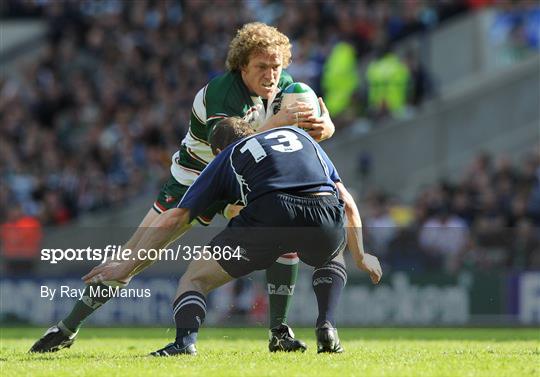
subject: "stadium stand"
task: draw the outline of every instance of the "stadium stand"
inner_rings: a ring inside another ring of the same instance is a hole
[[[245,22],[255,19],[274,24],[293,39],[295,60],[290,69],[297,79],[307,82],[318,92],[326,88],[322,85],[326,58],[339,40],[354,47],[360,78],[350,94],[350,111],[336,117],[337,130],[352,130],[359,121],[373,115],[377,122],[392,99],[379,101],[377,109],[370,113],[369,103],[379,95],[373,90],[368,67],[376,65],[381,51],[397,45],[393,61],[399,68],[398,81],[408,78],[397,97],[399,111],[421,106],[436,91],[444,94],[453,79],[470,68],[468,64],[456,65],[463,71],[440,74],[435,68],[440,61],[424,57],[429,51],[409,48],[409,41],[419,39],[432,39],[430,46],[437,48],[437,41],[448,36],[454,22],[470,22],[472,17],[458,18],[486,7],[497,15],[488,37],[508,58],[493,65],[505,67],[521,62],[535,52],[539,44],[533,33],[538,8],[525,1],[493,6],[491,1],[394,2],[317,2],[306,8],[304,2],[237,1],[238,8],[229,4],[192,1],[138,1],[129,4],[121,1],[23,2],[8,0],[1,8],[3,18],[44,19],[47,25],[47,42],[38,59],[21,66],[17,75],[0,77],[0,173],[3,182],[0,197],[1,217],[5,220],[11,203],[19,203],[26,214],[35,217],[45,226],[67,224],[74,219],[97,210],[121,208],[150,191],[155,191],[168,172],[169,159],[185,133],[193,96],[202,84],[222,70],[227,44],[223,39]],[[414,220],[419,225],[434,215],[437,204],[464,218],[468,231],[483,227],[480,213],[488,211],[495,195],[498,207],[506,194],[505,208],[498,209],[502,226],[518,225],[522,235],[530,234],[530,223],[538,225],[533,169],[538,168],[537,158],[531,157],[516,169],[530,171],[516,175],[516,181],[506,179],[501,183],[490,175],[484,179],[496,185],[495,189],[471,193],[469,186],[477,183],[468,181],[449,187],[442,185],[419,192],[411,189],[406,200],[417,196]],[[536,266],[535,260],[515,258],[506,253],[495,259],[474,256],[474,264],[481,266]],[[516,216],[512,211],[525,206],[533,215]],[[528,190],[521,189],[520,179],[530,179]],[[431,197],[445,194],[444,203],[435,203]],[[394,238],[386,235],[376,242],[392,243]],[[474,236],[467,241],[481,246],[483,241]],[[442,268],[444,263],[436,258],[428,262]],[[438,177],[428,173],[425,183]],[[460,257],[459,266],[468,262]],[[379,224],[374,214],[372,221]]]
[[[273,22],[294,41],[297,60],[290,70],[304,73],[298,77],[318,89],[322,67],[328,50],[337,40],[350,40],[361,55],[371,51],[382,41],[399,40],[416,31],[429,29],[436,23],[466,10],[461,3],[442,4],[438,8],[413,2],[394,7],[387,2],[376,3],[364,2],[342,3],[337,8],[330,3],[318,2],[305,13],[302,2],[275,3],[262,1],[238,2],[238,8],[223,3],[211,4],[206,2],[140,1],[130,3],[112,0],[103,2],[8,1],[1,7],[4,18],[43,18],[48,26],[47,43],[38,59],[20,69],[18,78],[2,76],[0,106],[2,117],[2,176],[8,184],[0,198],[3,209],[14,197],[28,214],[39,217],[45,225],[61,224],[86,212],[127,202],[149,188],[145,183],[159,181],[166,173],[169,154],[174,151],[185,132],[193,95],[204,82],[222,70],[227,45],[222,36],[230,36],[243,23],[253,19],[250,10],[262,21]],[[199,15],[205,15],[197,27],[193,22]]]

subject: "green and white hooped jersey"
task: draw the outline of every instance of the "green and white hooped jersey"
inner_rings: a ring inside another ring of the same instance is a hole
[[[197,93],[194,100],[190,118],[189,130],[182,141],[179,151],[172,156],[171,173],[180,184],[190,186],[207,164],[214,159],[208,140],[211,131],[214,125],[220,120],[227,117],[236,116],[242,117],[256,130],[278,110],[279,101],[273,100],[267,107],[260,96],[251,95],[244,83],[239,72],[228,72],[212,80]],[[291,76],[283,70],[278,86],[280,91],[293,82]],[[276,97],[280,97],[281,91]]]

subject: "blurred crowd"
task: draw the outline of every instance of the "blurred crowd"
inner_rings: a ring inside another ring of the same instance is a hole
[[[24,212],[37,217],[46,225],[64,224],[82,213],[102,208],[113,208],[150,189],[155,191],[156,183],[168,174],[169,157],[177,148],[187,129],[190,110],[195,93],[210,79],[223,71],[229,39],[242,24],[255,20],[274,24],[292,39],[294,47],[294,62],[289,68],[296,80],[308,82],[318,91],[326,56],[338,41],[354,44],[354,54],[363,54],[384,43],[395,41],[416,31],[425,29],[466,9],[465,2],[443,1],[432,5],[425,1],[383,2],[361,1],[350,2],[272,1],[154,1],[142,0],[131,2],[116,0],[92,1],[8,1],[0,8],[4,15],[14,17],[43,17],[49,22],[47,42],[38,59],[20,67],[17,76],[0,77],[0,114],[1,120],[0,173],[5,184],[0,192],[0,208],[5,210],[15,203],[20,203]]]
[[[430,270],[453,272],[467,268],[479,270],[530,269],[540,269],[540,145],[515,165],[507,154],[494,157],[486,153],[479,154],[456,182],[441,182],[425,188],[419,193],[413,207],[403,206],[383,193],[376,191],[369,194],[363,213],[365,218],[367,243],[391,268],[418,272]]]
[[[321,1],[289,1],[247,0],[242,1],[104,0],[29,1],[5,0],[0,6],[1,16],[15,18],[27,17],[46,19],[48,27],[47,40],[37,59],[21,65],[14,75],[0,77],[0,219],[10,222],[16,214],[37,218],[42,225],[62,225],[84,213],[105,208],[111,211],[144,193],[156,192],[158,186],[168,175],[170,156],[177,148],[186,131],[194,94],[209,80],[222,72],[229,41],[242,24],[255,20],[273,24],[290,37],[293,44],[293,63],[288,70],[296,80],[305,82],[324,95],[339,128],[358,116],[379,117],[398,113],[408,106],[417,106],[433,92],[433,80],[422,64],[417,51],[410,50],[402,57],[393,52],[392,45],[415,33],[428,32],[455,15],[500,2],[487,0]],[[445,204],[464,201],[467,210],[477,209],[477,200],[488,203],[491,193],[471,194],[468,187],[450,188],[442,185],[423,194],[417,208],[432,208],[432,197],[445,196]],[[478,220],[465,218],[467,229],[477,226]],[[517,0],[508,12],[521,7],[525,2]],[[507,178],[496,186],[502,190],[510,184]],[[424,216],[435,216],[430,209]],[[513,190],[518,182],[510,180]]]

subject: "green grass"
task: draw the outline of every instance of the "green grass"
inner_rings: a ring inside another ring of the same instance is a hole
[[[163,329],[83,329],[73,348],[53,354],[30,355],[25,352],[42,333],[44,329],[7,328],[0,330],[0,376],[7,376],[176,376],[281,376],[285,377],[300,376],[400,376],[520,376],[540,376],[540,329],[534,329],[349,329],[341,329],[340,334],[345,353],[338,355],[317,355],[313,329],[296,329],[296,336],[307,341],[309,350],[303,354],[270,354],[267,350],[266,329],[217,329],[203,328],[198,341],[199,355],[194,357],[158,358],[145,357],[147,353],[163,346],[173,337],[175,331]]]

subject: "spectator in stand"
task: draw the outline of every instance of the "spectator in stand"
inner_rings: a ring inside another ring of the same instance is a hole
[[[350,43],[344,42],[339,42],[333,48],[325,63],[322,78],[322,85],[324,93],[325,102],[332,117],[338,117],[345,111],[351,108],[351,101],[359,86],[359,76],[357,72],[357,61],[355,49]]]
[[[4,223],[0,225],[0,248],[7,273],[15,275],[26,274],[31,274],[35,266],[39,254],[42,237],[42,231],[40,222],[34,217],[25,215],[20,205],[16,204],[12,204],[7,210],[7,219]]]
[[[408,68],[388,46],[381,49],[378,57],[369,64],[366,73],[366,78],[368,89],[368,110],[376,119],[390,115],[397,116],[403,115],[406,109],[410,79],[410,74]]]
[[[425,99],[431,97],[433,93],[433,81],[430,74],[421,61],[418,55],[418,53],[412,50],[407,50],[405,57],[405,62],[410,73],[410,94],[408,100],[409,104],[414,107],[418,107],[423,103]]]
[[[389,244],[395,236],[397,231],[397,225],[390,215],[388,198],[382,193],[374,192],[368,201],[367,205],[366,228],[365,230],[368,244],[370,248],[377,251],[379,256],[384,257],[387,253]]]
[[[422,251],[434,258],[439,258],[442,267],[447,271],[452,272],[457,271],[461,265],[462,258],[468,249],[469,243],[469,231],[464,220],[451,213],[450,208],[444,204],[433,209],[433,213],[423,225],[420,230],[419,237],[419,243]]]
[[[440,262],[440,257],[422,252],[419,242],[418,235],[418,229],[414,226],[396,229],[396,235],[388,245],[389,253],[382,259],[386,266],[393,270],[398,270],[418,273],[432,271],[437,271],[441,269]]]
[[[507,266],[515,270],[540,270],[540,236],[538,233],[538,228],[535,228],[531,221],[527,219],[523,219],[518,222],[515,228],[514,236],[511,241],[510,251],[507,262]]]
[[[452,196],[451,211],[454,213],[465,221],[468,227],[472,226],[473,221],[475,216],[475,212],[472,205],[472,201],[470,197],[465,190],[459,189],[454,192],[453,198]]]
[[[537,2],[526,0],[519,1],[502,1],[496,2],[497,9],[490,28],[490,41],[493,49],[497,51],[496,58],[496,65],[503,66],[509,65],[528,57],[532,55],[540,49],[540,33],[537,32],[540,28],[540,7]]]
[[[500,269],[506,264],[508,249],[510,242],[511,234],[505,226],[505,220],[504,215],[497,203],[497,197],[492,190],[487,190],[482,193],[480,197],[478,213],[475,219],[472,227],[473,241],[474,246],[471,257],[476,267],[483,269]]]

